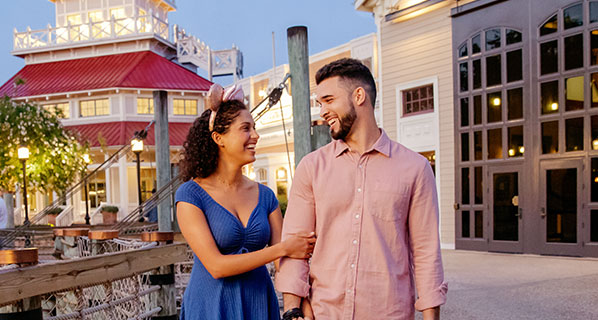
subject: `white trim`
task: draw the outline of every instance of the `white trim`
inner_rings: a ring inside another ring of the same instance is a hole
[[[68,99],[70,94],[71,95],[98,93],[109,91],[114,91],[118,90],[129,91],[165,91],[169,93],[179,93],[182,91],[179,89],[168,89],[152,88],[120,87],[112,87],[110,88],[91,89],[87,90],[75,91],[56,93],[46,94],[31,96],[26,96],[11,98],[13,100],[44,99],[47,97],[51,97],[64,96]],[[204,94],[208,91],[195,90],[185,90],[184,92],[191,93]]]

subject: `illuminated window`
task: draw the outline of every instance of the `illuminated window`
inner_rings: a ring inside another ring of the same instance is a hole
[[[81,37],[81,31],[80,26],[82,23],[81,15],[79,14],[75,14],[71,15],[67,15],[67,22],[69,26],[70,24],[69,39],[71,41],[78,41],[83,40]]]
[[[109,115],[109,99],[105,99],[89,100],[80,102],[80,113],[81,117],[97,116],[102,115]]]
[[[264,185],[268,185],[267,170],[263,168],[259,168],[261,169],[257,169],[256,174],[256,182],[260,183]]]
[[[185,99],[173,99],[173,111],[175,115],[197,115],[197,100]]]
[[[44,105],[43,108],[59,117],[60,118],[68,118],[70,117],[70,113],[69,102],[64,102],[66,103],[50,104]]]
[[[124,8],[112,8],[114,9],[110,9],[110,17],[114,17],[114,19],[121,19],[126,18],[125,12]]]
[[[101,11],[93,11],[88,13],[88,20],[91,22],[99,22],[103,21],[103,12]]]
[[[403,116],[425,113],[434,111],[434,101],[433,84],[422,86],[400,91],[402,92],[403,112]]]
[[[137,98],[137,113],[140,114],[154,114],[154,109],[153,98]]]

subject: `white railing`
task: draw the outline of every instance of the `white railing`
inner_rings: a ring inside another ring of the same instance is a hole
[[[112,40],[119,37],[152,34],[170,42],[169,27],[168,23],[150,13],[144,16],[137,16],[117,19],[113,17],[110,20],[74,25],[69,24],[62,27],[53,27],[49,25],[46,29],[36,30],[32,30],[28,27],[26,31],[22,32],[14,31],[14,51],[31,49],[83,42],[88,41]]]
[[[74,219],[74,211],[72,206],[68,204],[56,218],[55,220],[56,224],[56,226],[69,226],[73,223]]]

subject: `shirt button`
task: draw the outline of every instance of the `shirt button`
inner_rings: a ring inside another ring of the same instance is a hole
[[[347,293],[351,293],[353,291],[351,289],[347,289]]]
[[[355,266],[356,265],[352,264],[349,266],[353,269]]]
[[[357,219],[359,219],[360,215],[358,214],[356,214],[355,217]]]
[[[363,165],[360,164],[359,167],[361,170],[363,167]]]
[[[360,192],[363,190],[360,188],[358,188],[357,191]]]
[[[353,244],[357,244],[357,240],[353,240]]]

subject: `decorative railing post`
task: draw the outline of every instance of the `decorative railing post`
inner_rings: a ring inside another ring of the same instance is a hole
[[[54,229],[55,243],[55,249],[54,256],[60,259],[61,255],[67,258],[76,258],[81,256],[80,252],[80,248],[78,246],[79,238],[83,236],[87,236],[90,230],[86,228],[72,228],[68,229]]]
[[[118,238],[119,232],[118,230],[96,230],[92,231],[89,231],[88,235],[90,242],[90,247],[91,255],[93,256],[105,253],[111,251],[107,250],[108,245],[109,241],[113,239]]]
[[[176,305],[176,292],[175,279],[174,264],[162,266],[149,272],[149,285],[160,285],[160,290],[152,294],[154,299],[150,299],[162,310],[153,318],[168,320],[166,319],[178,320]],[[157,242],[158,246],[161,246],[173,243],[174,237],[174,232],[163,232],[157,231],[155,232],[150,232],[142,233],[141,238],[142,242]]]
[[[18,300],[10,304],[6,305],[0,307],[0,319],[22,319],[39,320],[43,319],[43,315],[41,305],[41,296],[37,296],[29,297]],[[6,267],[9,268],[14,265],[15,268],[19,268],[34,265],[38,263],[38,252],[37,248],[25,248],[27,249],[5,250],[0,250],[0,268]]]

